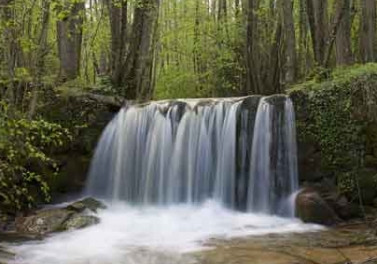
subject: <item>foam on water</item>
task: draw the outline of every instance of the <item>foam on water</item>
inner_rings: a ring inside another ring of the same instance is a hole
[[[39,264],[43,263],[66,264],[107,264],[180,263],[190,263],[184,259],[185,253],[207,249],[209,239],[230,239],[235,237],[264,235],[270,233],[303,232],[319,230],[320,226],[304,224],[298,220],[258,214],[237,212],[226,209],[214,201],[208,201],[201,205],[178,205],[166,207],[138,207],[122,204],[112,204],[109,209],[99,212],[100,224],[86,229],[54,235],[41,242],[34,242],[11,247],[18,256],[15,264]]]

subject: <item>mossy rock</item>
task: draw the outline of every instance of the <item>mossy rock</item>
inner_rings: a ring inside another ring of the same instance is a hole
[[[49,210],[38,211],[35,215],[24,217],[20,217],[16,218],[16,228],[17,232],[21,233],[30,234],[40,234],[42,235],[50,233],[59,231],[63,228],[60,227],[76,212],[70,210],[62,209],[53,209]]]
[[[377,183],[376,185],[377,177],[377,171],[373,170],[363,170],[358,173],[358,177],[363,203],[367,205],[373,205],[374,198],[376,197],[377,191]]]
[[[63,223],[63,224],[60,231],[81,229],[87,227],[97,224],[100,222],[99,218],[95,216],[89,215],[73,215],[73,216]]]
[[[66,209],[71,210],[77,212],[82,212],[87,209],[95,213],[96,213],[98,209],[106,209],[106,206],[101,202],[93,198],[89,197],[84,199],[83,199],[73,203],[66,207]]]
[[[20,217],[16,218],[16,231],[20,234],[26,234],[39,235],[43,236],[50,233],[82,228],[99,223],[99,218],[95,216],[86,214],[88,211],[95,212],[101,208],[106,208],[104,204],[92,198],[85,198],[85,199],[75,202],[63,208],[44,209],[44,210],[37,211],[32,215],[24,217]]]

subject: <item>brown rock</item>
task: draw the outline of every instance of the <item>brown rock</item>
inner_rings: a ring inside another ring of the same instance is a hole
[[[310,189],[306,189],[299,193],[296,199],[296,215],[303,221],[307,223],[313,223],[325,225],[332,225],[336,224],[341,221],[334,211],[318,193]]]

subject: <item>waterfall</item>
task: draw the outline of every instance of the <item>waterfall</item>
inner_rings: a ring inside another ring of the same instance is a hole
[[[293,216],[294,212],[290,198],[298,188],[297,158],[295,124],[295,119],[293,105],[291,101],[282,96],[275,96],[273,97],[266,97],[261,99],[257,111],[253,136],[252,150],[250,164],[250,175],[249,179],[247,207],[248,211],[254,211],[266,213],[277,213],[289,216]]]
[[[138,204],[152,204],[165,205],[181,203],[200,203],[208,199],[214,199],[231,208],[271,214],[292,215],[292,207],[288,197],[297,190],[297,164],[294,109],[291,101],[288,97],[280,95],[269,97],[251,97],[241,98],[153,102],[147,105],[136,105],[123,108],[104,130],[92,161],[87,186],[87,194],[116,201],[122,200]]]

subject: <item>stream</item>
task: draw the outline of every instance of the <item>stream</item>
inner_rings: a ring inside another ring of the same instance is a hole
[[[99,212],[100,224],[85,229],[52,235],[42,241],[17,244],[8,244],[7,247],[16,254],[16,260],[9,263],[28,264],[50,263],[57,264],[106,264],[115,263],[119,264],[148,263],[189,263],[198,261],[196,254],[214,250],[217,246],[213,241],[232,241],[237,238],[263,237],[268,234],[282,234],[310,232],[317,232],[325,228],[315,225],[304,224],[299,220],[259,214],[237,212],[226,209],[214,201],[209,200],[201,205],[177,205],[166,207],[151,206],[147,207],[139,207],[122,204],[111,204],[108,209]]]

